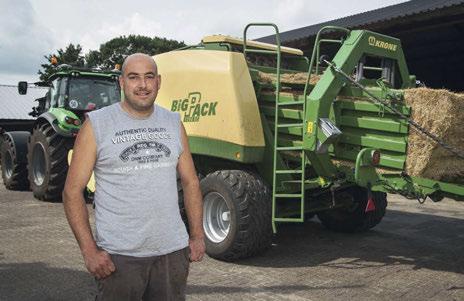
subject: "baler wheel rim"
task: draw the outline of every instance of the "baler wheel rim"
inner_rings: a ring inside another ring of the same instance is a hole
[[[226,238],[229,233],[230,227],[230,211],[231,211],[226,202],[224,196],[217,192],[209,192],[204,198],[204,202],[203,215],[204,213],[203,226],[205,231],[205,235],[212,241],[216,243],[220,243]]]

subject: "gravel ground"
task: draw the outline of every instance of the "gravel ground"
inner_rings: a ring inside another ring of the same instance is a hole
[[[206,257],[203,262],[192,265],[188,283],[187,300],[400,300],[464,300],[464,203],[447,200],[437,203],[428,202],[423,205],[395,196],[389,196],[389,209],[382,223],[367,233],[351,235],[341,234],[328,231],[315,219],[299,224],[281,226],[271,249],[263,255],[233,263],[225,263]],[[6,191],[1,184],[0,193],[0,300],[94,300],[95,282],[86,270],[77,245],[64,216],[62,204],[36,201],[30,192],[20,192]]]

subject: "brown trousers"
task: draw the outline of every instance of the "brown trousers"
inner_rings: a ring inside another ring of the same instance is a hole
[[[145,257],[134,257],[110,254],[117,270],[105,279],[97,280],[98,294],[95,301],[105,301],[109,300],[114,301],[150,301],[148,300],[170,301],[185,300],[185,294],[186,284],[189,268],[189,247],[161,256]]]

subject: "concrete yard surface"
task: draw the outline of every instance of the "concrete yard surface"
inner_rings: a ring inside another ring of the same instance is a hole
[[[232,263],[221,262],[207,257],[200,263],[192,264],[188,283],[187,300],[404,300],[464,300],[464,204],[446,199],[438,204],[427,201],[423,206],[412,200],[390,195],[387,214],[381,224],[366,233],[347,235],[326,230],[315,218],[305,223],[279,226],[272,249],[262,255]],[[95,288],[94,280],[86,271],[79,249],[65,218],[62,204],[43,202],[34,199],[31,192],[7,191],[1,184],[0,193],[0,300],[94,300]],[[88,206],[93,218],[93,209]]]

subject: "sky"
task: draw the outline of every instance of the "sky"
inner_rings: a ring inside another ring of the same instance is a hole
[[[243,29],[249,22],[271,22],[277,24],[281,32],[315,24],[403,2],[406,0],[248,0],[223,1],[211,0],[184,1],[178,0],[163,1],[153,0],[134,0],[130,1],[118,0],[81,0],[77,1],[67,0],[56,1],[52,0],[0,0],[0,84],[17,84],[19,80],[37,81],[40,64],[47,62],[44,56],[66,47],[69,43],[80,44],[85,52],[98,49],[101,44],[115,37],[132,34],[163,37],[183,41],[187,44],[197,44],[203,36],[214,34],[225,34],[239,37],[243,36]],[[250,30],[249,38],[256,38],[271,34],[271,30]],[[234,3],[229,5],[223,3]]]

